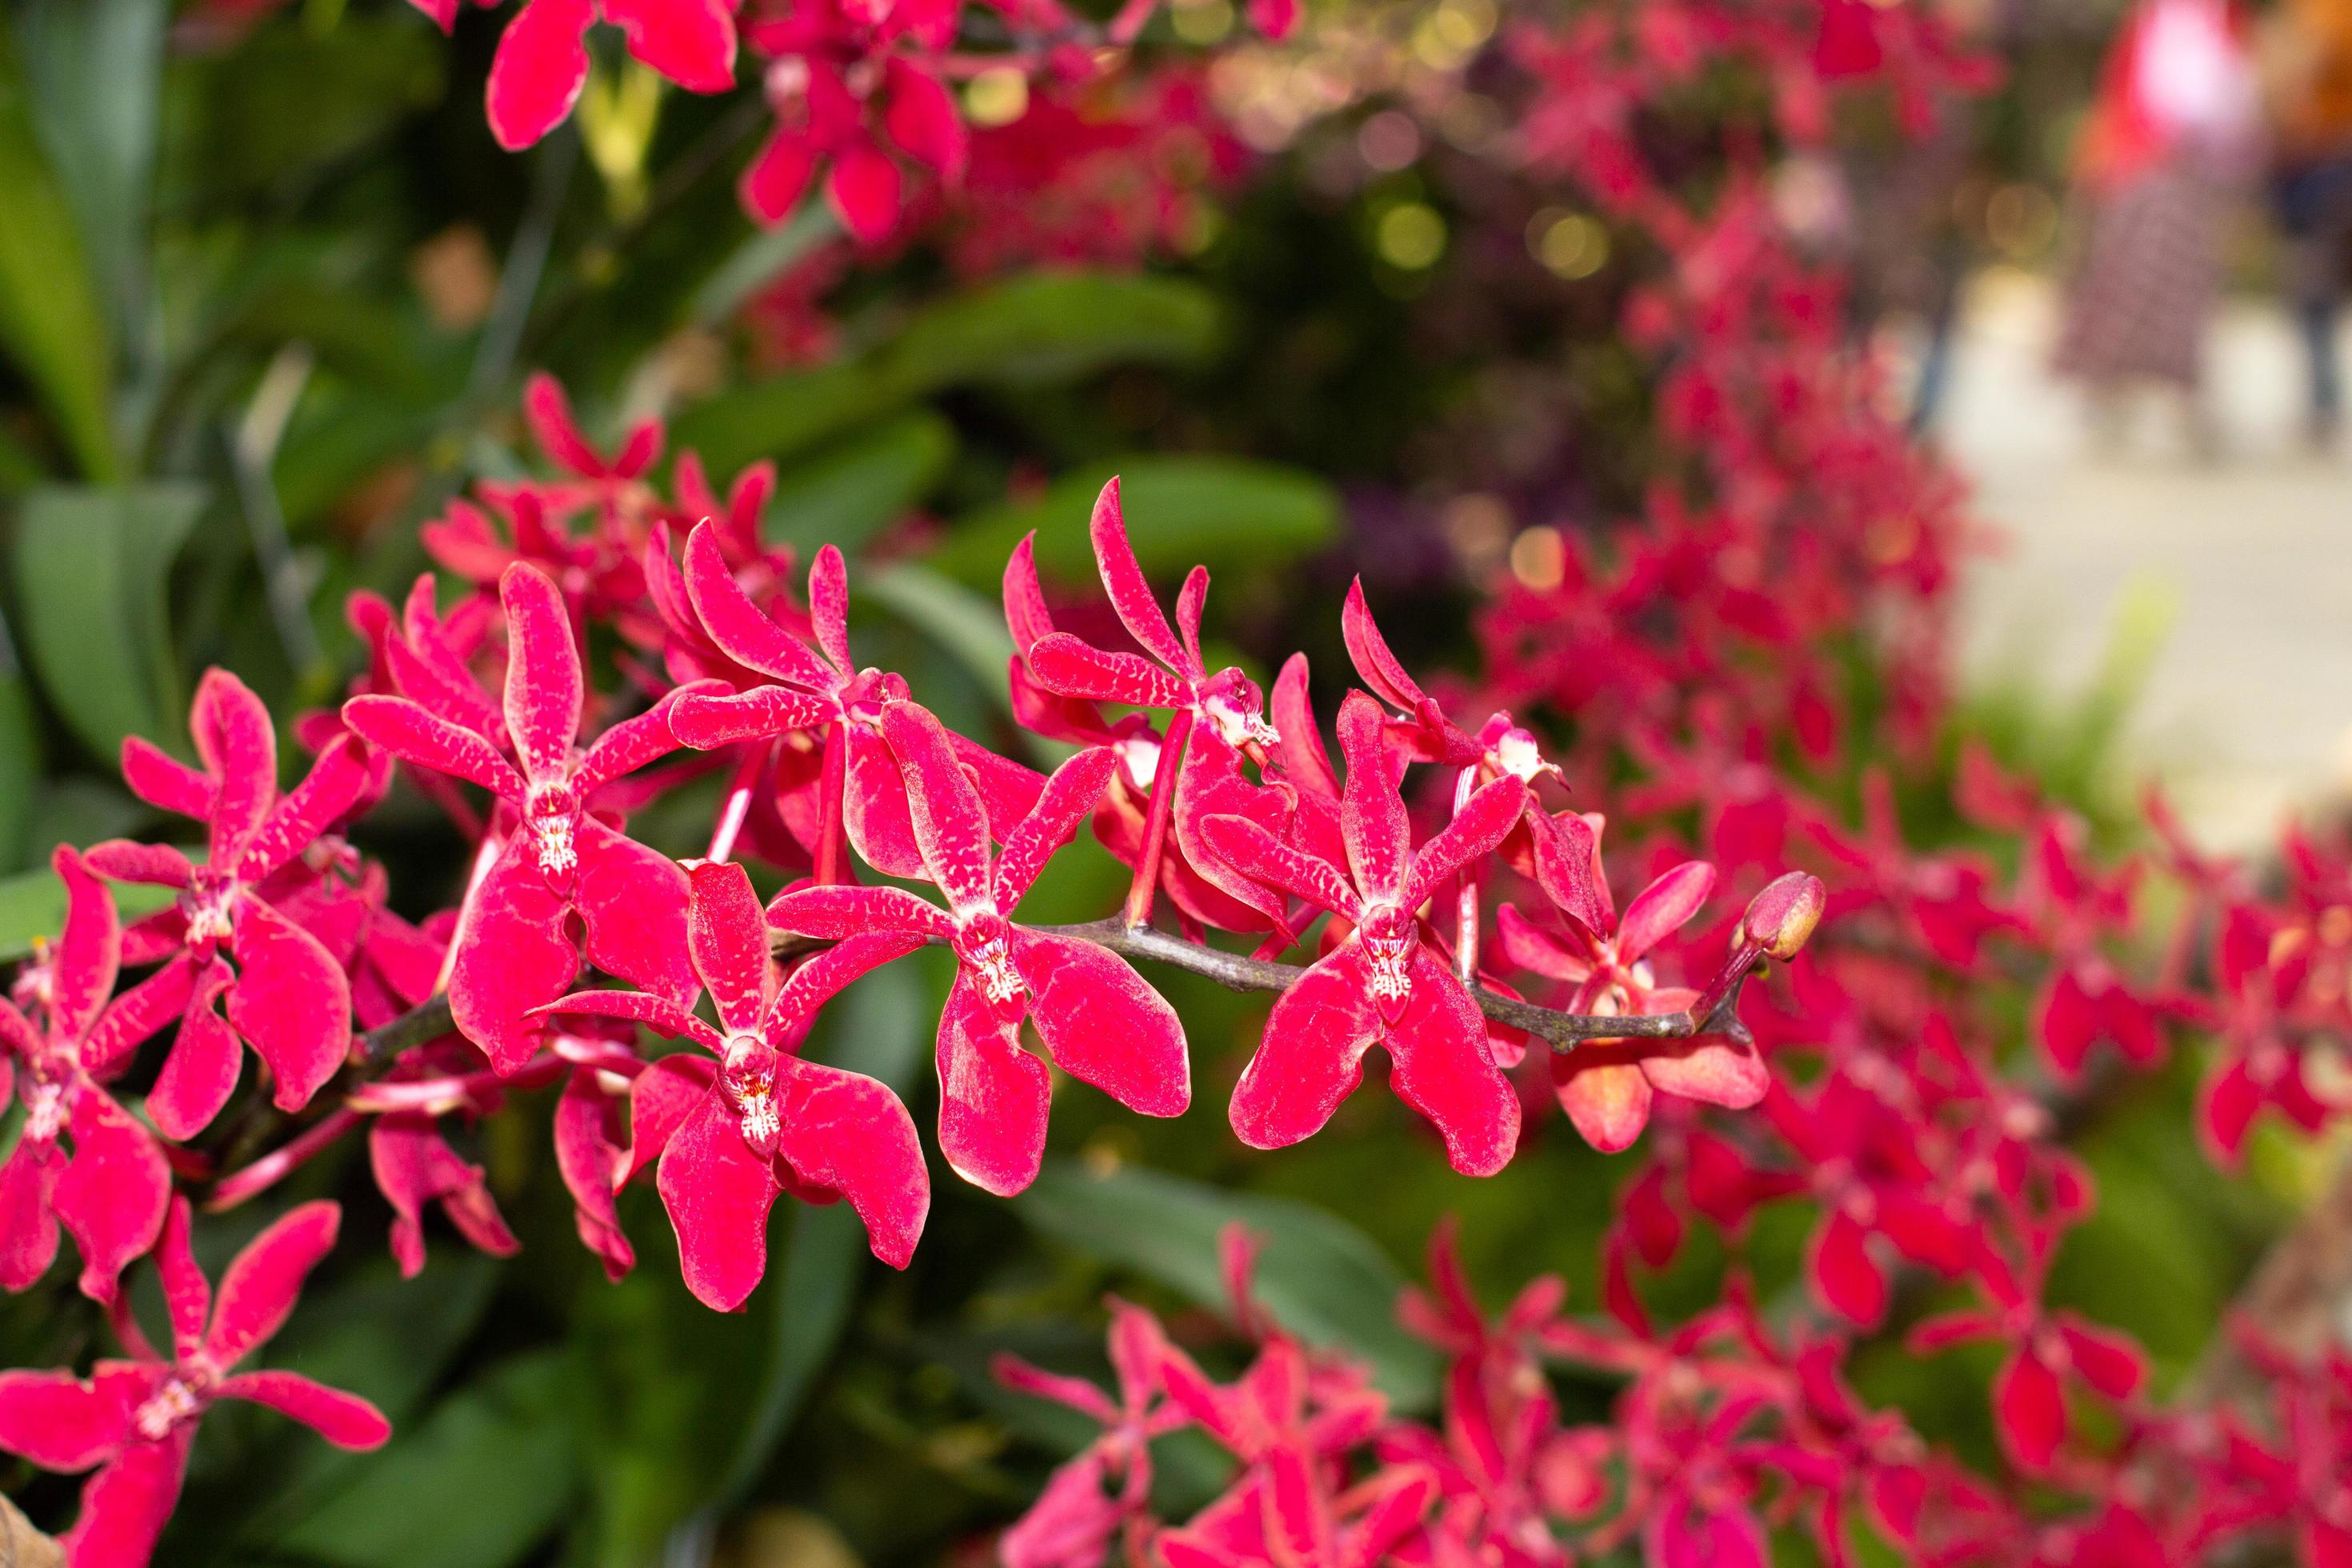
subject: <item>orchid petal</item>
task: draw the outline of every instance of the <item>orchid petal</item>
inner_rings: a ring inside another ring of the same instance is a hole
[[[1465,865],[1491,853],[1521,818],[1529,796],[1527,785],[1520,779],[1507,776],[1492,781],[1477,790],[1446,825],[1434,835],[1415,854],[1397,901],[1403,909],[1414,910]]]
[[[832,692],[841,678],[757,606],[735,580],[724,557],[720,537],[713,524],[703,521],[690,532],[683,557],[688,593],[706,632],[725,654],[747,668],[814,692]]]
[[[1466,1175],[1488,1175],[1504,1168],[1516,1151],[1521,1116],[1518,1099],[1495,1064],[1487,1044],[1485,1019],[1466,989],[1429,946],[1420,945],[1412,961],[1406,1009],[1389,1026],[1383,1042],[1392,1060],[1391,1087],[1399,1097],[1437,1126],[1454,1168]]]
[[[381,1447],[391,1436],[391,1425],[375,1405],[355,1394],[333,1389],[295,1373],[273,1370],[241,1373],[223,1380],[216,1390],[221,1396],[245,1400],[268,1407],[308,1426],[331,1444],[346,1450],[366,1451]]]
[[[1014,965],[1031,993],[1029,1017],[1056,1066],[1142,1114],[1165,1117],[1181,1114],[1189,1107],[1191,1090],[1185,1037],[1175,1009],[1116,952],[1073,938],[1016,926],[1011,937]]]
[[[222,1279],[205,1351],[215,1365],[226,1370],[276,1334],[290,1314],[308,1275],[333,1247],[339,1230],[340,1208],[333,1202],[317,1201],[298,1205],[260,1233],[232,1260]]]
[[[766,1258],[765,1233],[768,1215],[781,1190],[772,1166],[747,1143],[738,1118],[716,1088],[689,1112],[667,1142],[660,1159],[656,1185],[677,1237],[682,1277],[691,1294],[714,1310],[731,1311],[740,1308],[763,1276]]]
[[[341,713],[352,731],[409,763],[474,783],[518,804],[528,794],[525,781],[491,744],[478,734],[441,718],[406,698],[364,695],[347,700]]]
[[[1045,1062],[1019,1048],[1015,1028],[987,1005],[968,974],[960,969],[942,1015],[937,1039],[937,1067],[940,1087],[940,1142],[942,1153],[961,1178],[998,1196],[1011,1196],[1028,1186],[1041,1167],[1046,1131],[1050,1078]]]
[[[1050,778],[1034,808],[1013,826],[996,858],[992,895],[998,910],[1009,913],[1017,907],[1054,854],[1072,840],[1079,825],[1093,812],[1118,765],[1118,752],[1113,748],[1100,745],[1070,757]]]
[[[929,1204],[929,1180],[913,1121],[895,1093],[871,1078],[786,1057],[777,1067],[782,1124],[777,1151],[803,1183],[837,1192],[846,1198],[867,1229],[874,1255],[894,1268],[907,1268],[921,1234]]]
[[[1379,1036],[1380,1024],[1360,942],[1350,940],[1313,965],[1275,1002],[1261,1043],[1238,1081],[1229,1110],[1233,1127],[1243,1142],[1259,1149],[1275,1149],[1298,1142],[1321,1129],[1360,1080],[1360,1059]]]
[[[1339,728],[1347,776],[1342,796],[1341,823],[1355,883],[1368,900],[1397,902],[1412,865],[1411,829],[1396,782],[1390,774],[1384,742],[1385,719],[1376,700],[1360,692],[1350,692],[1341,707]]]

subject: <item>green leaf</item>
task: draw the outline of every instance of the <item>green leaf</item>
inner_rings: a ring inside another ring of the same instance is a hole
[[[1344,1349],[1366,1360],[1379,1386],[1403,1408],[1424,1409],[1434,1402],[1440,1366],[1438,1353],[1398,1325],[1394,1309],[1405,1281],[1390,1259],[1363,1234],[1326,1211],[1286,1198],[1244,1194],[1129,1165],[1101,1176],[1057,1161],[1013,1205],[1034,1229],[1097,1259],[1138,1271],[1214,1310],[1229,1307],[1218,1255],[1218,1237],[1229,1224],[1240,1223],[1262,1238],[1255,1290],[1260,1302],[1276,1321],[1311,1345]]]
[[[840,451],[784,474],[769,509],[765,532],[777,542],[793,545],[804,558],[829,542],[849,555],[914,507],[937,480],[955,453],[956,437],[951,423],[926,411],[902,416]]]
[[[388,1258],[382,1258],[326,1290],[312,1290],[271,1347],[270,1362],[372,1400],[394,1426],[393,1445],[374,1455],[348,1453],[321,1444],[307,1432],[287,1433],[283,1457],[266,1466],[240,1464],[234,1479],[249,1488],[228,1515],[237,1522],[227,1557],[250,1562],[253,1552],[235,1550],[310,1530],[312,1518],[407,1447],[423,1429],[411,1430],[436,1381],[478,1328],[489,1306],[499,1271],[498,1259],[454,1250],[429,1262],[426,1274],[415,1281],[401,1280]]]
[[[5,618],[0,618],[0,872],[26,865],[38,782],[41,774],[41,746],[29,681],[19,665]]]
[[[1120,363],[1186,363],[1206,357],[1217,341],[1217,313],[1213,299],[1197,286],[1165,279],[1079,272],[1027,275],[937,302],[915,315],[895,337],[845,362],[719,395],[685,412],[671,426],[675,444],[699,451],[715,473],[730,473],[762,457],[787,456],[890,414],[937,392],[961,385],[1024,386],[1070,382]]]
[[[184,485],[116,489],[49,488],[31,492],[20,511],[15,553],[30,662],[52,704],[80,741],[110,763],[122,739],[132,732],[158,738],[177,730],[180,684],[167,634],[166,588],[171,564],[203,508],[203,491]]]
[[[1147,572],[1175,575],[1198,563],[1265,569],[1319,549],[1332,538],[1338,526],[1339,501],[1328,486],[1297,470],[1240,459],[1211,457],[1138,456],[1066,475],[1034,501],[986,510],[962,521],[929,562],[938,571],[977,586],[993,586],[1021,537],[1036,531],[1035,557],[1042,572],[1072,580],[1089,580],[1096,572],[1086,523],[1097,493],[1113,474],[1120,477],[1123,514],[1139,560]]]
[[[520,1561],[571,1511],[583,1478],[564,1395],[569,1357],[558,1349],[513,1357],[489,1370],[364,1464],[353,1480],[274,1544],[310,1561],[355,1568],[403,1568],[429,1562],[437,1568],[500,1568]]]
[[[13,41],[0,34],[0,192],[5,192],[5,221],[0,221],[0,342],[47,405],[65,445],[86,475],[98,480],[116,478],[119,466],[109,415],[111,341],[72,210],[39,142]]]
[[[837,236],[841,230],[823,201],[809,200],[781,225],[754,230],[702,283],[694,295],[693,318],[702,326],[717,328],[733,320],[755,293],[819,245]]]
[[[73,210],[87,257],[119,343],[143,334],[149,224],[156,152],[162,70],[168,7],[163,0],[32,0],[23,8],[20,36],[34,121],[66,202]]]
[[[36,938],[54,938],[62,929],[66,901],[63,885],[47,866],[0,879],[0,964],[27,957]],[[123,921],[136,920],[169,906],[177,894],[172,889],[128,883],[113,888],[118,910]]]
[[[892,611],[961,662],[983,689],[1010,710],[1008,662],[1014,649],[998,605],[919,564],[896,563],[863,573],[859,584],[861,594]]]

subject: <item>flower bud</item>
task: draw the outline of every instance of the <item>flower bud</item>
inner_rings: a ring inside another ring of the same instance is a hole
[[[1809,873],[1790,872],[1773,880],[1751,900],[1743,917],[1741,936],[1778,961],[1791,960],[1811,937],[1825,908],[1825,889],[1820,879]]]

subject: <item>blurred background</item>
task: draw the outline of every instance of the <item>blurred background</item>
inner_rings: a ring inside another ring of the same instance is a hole
[[[1734,720],[1794,723],[1780,755],[1854,819],[1872,768],[1900,761],[1916,838],[1964,838],[1947,786],[1971,737],[2122,840],[2138,781],[2161,775],[2210,847],[2257,849],[2292,808],[2326,816],[2352,777],[2352,575],[2333,305],[2352,247],[2352,6],[2336,0],[1910,0],[1805,7],[1754,52],[1714,65],[1666,5],[1527,7],[1516,0],[1330,0],[1283,42],[1258,39],[1228,0],[1176,0],[1126,71],[1071,85],[982,67],[955,83],[973,146],[955,200],[919,188],[895,233],[858,241],[814,198],[768,226],[744,215],[735,182],[767,124],[759,87],[704,99],[603,51],[574,118],[521,154],[490,140],[481,97],[503,15],[461,6],[450,38],[396,0],[9,0],[0,103],[0,961],[56,921],[47,847],[153,826],[111,771],[123,734],[176,735],[193,673],[228,664],[284,713],[331,704],[366,654],[341,611],[353,588],[397,597],[430,563],[419,530],[476,486],[547,468],[515,412],[527,372],[556,374],[598,443],[650,416],[721,483],[755,460],[778,466],[768,537],[852,554],[860,658],[908,672],[951,723],[1010,747],[997,574],[1024,531],[1075,630],[1099,616],[1080,520],[1112,471],[1153,574],[1210,565],[1218,652],[1260,672],[1303,647],[1328,718],[1344,679],[1336,605],[1359,574],[1399,652],[1438,687],[1532,705],[1619,783],[1673,794],[1716,723],[1699,692],[1731,684]],[[541,1134],[513,1118],[454,1131],[523,1244],[514,1258],[479,1255],[436,1218],[423,1280],[397,1279],[356,1149],[289,1189],[344,1194],[348,1258],[287,1333],[291,1360],[383,1403],[402,1434],[381,1456],[334,1454],[262,1422],[212,1421],[163,1562],[439,1564],[975,1561],[1086,1429],[991,1384],[992,1352],[1098,1369],[1099,1293],[1113,1285],[1181,1315],[1217,1304],[1216,1228],[1239,1217],[1267,1234],[1268,1300],[1368,1357],[1401,1402],[1428,1406],[1438,1363],[1391,1316],[1433,1226],[1451,1212],[1490,1300],[1549,1269],[1590,1304],[1622,1167],[1551,1126],[1501,1182],[1465,1184],[1375,1096],[1281,1159],[1247,1156],[1213,1115],[1153,1124],[1078,1093],[1058,1097],[1047,1176],[1010,1204],[944,1182],[917,1267],[885,1280],[839,1209],[780,1211],[775,1269],[746,1314],[716,1319],[685,1297],[650,1193],[623,1204],[640,1268],[611,1288],[579,1247]],[[2062,1259],[2060,1296],[2132,1328],[2176,1376],[2319,1168],[2310,1151],[2259,1143],[2243,1183],[2210,1183],[2184,1130],[2196,1073],[2182,1068],[2089,1143],[2108,1206]],[[818,1049],[899,1082],[919,1079],[944,970],[918,962],[879,973],[829,1016]],[[1825,432],[1805,459],[1727,458],[1690,370],[1737,332],[1752,287],[1775,324],[1732,357],[1790,428]],[[1927,1369],[1882,1344],[1858,1368],[1937,1439],[1990,1457],[1980,1363]],[[424,802],[399,798],[364,845],[404,870],[418,914],[462,885],[462,845]],[[1769,542],[1661,554],[1638,580],[1608,565],[1701,483]],[[54,1364],[98,1342],[87,1304],[41,1292],[0,1302],[0,1362]],[[1217,1102],[1262,1022],[1260,1003],[1171,980]],[[1087,919],[1116,900],[1120,869],[1097,854],[1057,865],[1039,914]],[[1761,649],[1733,680],[1673,617],[1697,601]],[[1749,1255],[1766,1282],[1797,1274],[1803,1216],[1765,1215]],[[718,782],[675,795],[641,830],[689,853]],[[1660,1302],[1708,1300],[1721,1260],[1703,1241],[1656,1287]],[[53,1519],[71,1484],[15,1466],[0,1486]],[[1650,204],[1662,187],[1709,216],[1681,233]],[[1164,1484],[1214,1489],[1206,1456]]]

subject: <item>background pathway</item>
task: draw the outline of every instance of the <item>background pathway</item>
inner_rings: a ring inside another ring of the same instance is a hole
[[[2053,382],[2044,368],[2057,306],[2043,281],[1998,269],[1975,281],[1964,316],[1940,438],[1976,485],[1979,512],[2006,535],[2001,555],[1979,566],[1963,602],[1963,661],[1974,681],[2030,685],[2062,704],[2089,689],[2118,640],[2163,624],[2159,643],[2125,733],[2126,760],[2162,775],[2215,847],[2250,848],[2268,840],[2291,807],[2352,799],[2352,456],[2311,454],[2301,443],[2303,366],[2285,316],[2251,301],[2229,309],[2210,347],[2214,403],[2225,448],[2216,459],[2193,457],[2175,411],[2158,400],[2134,406],[2111,450],[2100,450],[2074,389]]]

